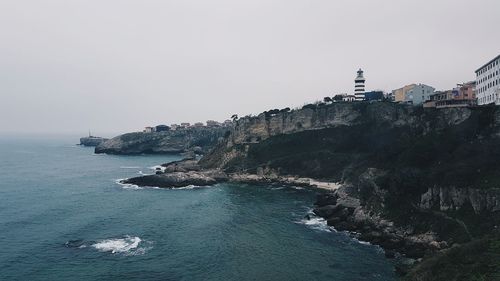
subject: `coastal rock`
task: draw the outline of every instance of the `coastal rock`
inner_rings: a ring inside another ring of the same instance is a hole
[[[189,129],[161,132],[146,133],[144,132],[129,133],[115,137],[99,144],[95,149],[95,153],[120,154],[156,154],[192,152],[197,153],[202,153],[207,151],[214,147],[223,137],[228,128],[191,128]]]
[[[198,164],[198,160],[188,159],[183,159],[185,160],[170,162],[171,163],[162,164],[165,173],[180,172],[196,171],[200,171],[202,169],[201,168]]]
[[[87,146],[95,147],[104,142],[108,140],[107,138],[98,137],[92,136],[87,136],[89,137],[84,137],[80,138],[80,145]]]
[[[431,187],[425,193],[421,195],[419,207],[426,209],[436,208],[442,211],[459,210],[466,205],[470,205],[476,214],[483,212],[495,212],[500,211],[500,189],[480,189],[466,188],[444,187]]]
[[[217,180],[208,173],[201,173],[190,171],[192,172],[176,172],[143,176],[127,179],[122,181],[122,183],[127,184],[132,184],[140,186],[145,186],[167,188],[176,188],[190,186],[208,186],[216,184]]]

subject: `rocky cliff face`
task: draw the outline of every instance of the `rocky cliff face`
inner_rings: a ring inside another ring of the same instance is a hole
[[[194,128],[190,129],[163,132],[145,133],[141,132],[129,133],[115,137],[98,145],[95,150],[96,153],[121,154],[138,154],[145,153],[150,154],[173,153],[180,153],[189,151],[193,151],[198,153],[202,153],[207,151],[214,147],[227,131],[227,128]]]
[[[374,125],[382,125],[392,127],[401,127],[405,126],[418,127],[429,129],[437,129],[452,125],[458,124],[469,118],[471,114],[471,110],[464,108],[451,108],[438,111],[430,110],[424,113],[422,108],[407,106],[402,106],[397,104],[385,103],[362,104],[356,103],[335,103],[330,105],[314,107],[307,107],[300,110],[294,110],[290,112],[281,112],[271,115],[267,115],[262,113],[255,117],[248,117],[240,119],[232,132],[230,140],[232,144],[252,143],[259,142],[273,136],[285,134],[290,134],[308,130],[313,130],[344,126],[350,126],[370,122]]]
[[[438,209],[442,211],[456,211],[461,209],[465,206],[470,206],[477,215],[483,212],[496,212],[500,211],[500,188],[483,189],[467,188],[445,187],[433,187],[428,189],[428,191],[421,195],[419,207],[426,209]]]
[[[233,130],[223,145],[219,146],[212,152],[212,156],[205,157],[201,163],[206,166],[223,168],[234,159],[245,159],[249,148],[254,144],[258,144],[272,137],[295,134],[309,131],[338,128],[344,130],[350,128],[354,130],[370,130],[374,128],[381,129],[381,133],[391,132],[397,134],[390,137],[411,137],[415,135],[422,136],[453,128],[466,121],[475,122],[483,122],[489,126],[493,124],[498,129],[500,122],[500,115],[495,109],[490,117],[494,120],[470,120],[479,118],[476,113],[471,119],[472,113],[479,111],[466,108],[453,108],[438,110],[424,110],[420,108],[389,103],[334,103],[326,106],[309,106],[302,109],[270,115],[263,113],[253,117],[246,117],[238,120]],[[382,134],[378,137],[374,131],[373,139],[367,140],[376,143],[388,136]],[[346,149],[350,150],[356,149],[357,139],[350,140],[354,147]],[[482,124],[473,124],[480,128]]]
[[[307,106],[303,109],[271,115],[266,114],[240,119],[229,136],[198,163],[206,169],[220,169],[230,173],[244,173],[264,176],[289,175],[340,183],[342,187],[318,202],[316,212],[339,230],[346,230],[361,233],[360,238],[412,257],[420,258],[458,243],[463,243],[492,232],[500,225],[500,171],[498,161],[500,157],[500,109],[494,107],[435,109],[426,109],[387,103],[336,103],[325,106]]]

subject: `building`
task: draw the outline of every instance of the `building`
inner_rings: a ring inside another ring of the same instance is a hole
[[[364,73],[362,69],[359,69],[357,72],[357,76],[355,79],[355,90],[354,95],[355,97],[355,101],[363,101],[365,97],[365,79],[363,75],[363,73]]]
[[[410,84],[398,89],[392,91],[392,96],[394,96],[394,102],[404,102],[405,100],[405,93],[410,89],[416,86],[416,84]]]
[[[380,101],[384,100],[384,92],[382,91],[371,91],[369,92],[365,92],[364,96],[364,100],[369,101]]]
[[[181,123],[180,127],[182,128],[186,128],[190,127],[190,123],[184,122],[186,123]]]
[[[500,90],[500,54],[497,57],[491,60],[487,63],[475,71],[476,75],[476,94],[478,102],[478,105],[483,105],[493,103],[500,104],[500,96],[499,98]]]
[[[416,105],[420,105],[424,103],[425,101],[430,100],[431,94],[432,96],[435,92],[435,88],[432,87],[424,84],[420,84],[416,85],[405,93],[405,103]]]
[[[385,93],[384,96],[386,100],[391,102],[395,102],[395,97],[393,92],[387,92],[389,93]]]
[[[194,123],[193,126],[193,127],[197,128],[201,128],[204,127],[204,124],[200,122],[196,122],[198,123]]]
[[[178,129],[179,127],[179,125],[177,124],[171,124],[170,129],[170,130],[174,131]]]
[[[348,102],[352,102],[356,101],[356,96],[354,95],[343,94],[342,97],[342,101]]]
[[[169,131],[170,129],[170,127],[166,125],[158,125],[155,127],[155,131],[158,132],[162,132]]]
[[[146,133],[151,133],[155,131],[155,128],[153,127],[147,126],[149,127],[144,127],[146,128],[142,131]]]
[[[435,88],[424,84],[411,84],[398,89],[392,91],[395,98],[395,102],[407,103],[408,104],[418,105],[422,104],[426,101],[430,100],[431,95],[435,94]]]
[[[225,120],[222,125],[225,127],[229,127],[232,126],[233,122],[232,120]]]
[[[457,87],[451,90],[445,91],[436,92],[435,94],[431,95],[430,100],[424,103],[424,107],[446,108],[453,107],[465,107],[474,106],[478,103],[475,94],[475,82],[473,81],[465,83],[461,84],[458,84]]]

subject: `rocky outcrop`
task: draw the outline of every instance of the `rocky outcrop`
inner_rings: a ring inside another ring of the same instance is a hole
[[[361,200],[356,197],[351,195],[352,186],[343,186],[332,193],[320,194],[315,204],[314,213],[317,215],[326,219],[329,226],[333,226],[337,231],[347,231],[352,233],[359,239],[383,247],[386,251],[387,257],[394,257],[397,253],[409,258],[418,259],[435,252],[448,247],[449,241],[441,240],[436,233],[430,230],[426,231],[417,231],[410,227],[400,225],[363,205]],[[462,228],[457,223],[452,222],[453,228]]]
[[[143,132],[129,133],[115,137],[100,144],[95,148],[95,153],[120,154],[148,154],[181,153],[191,151],[198,153],[203,153],[213,148],[229,129],[226,128],[194,128],[190,129],[162,132],[145,133]]]
[[[382,246],[389,257],[401,254],[413,258],[426,258],[451,246],[462,244],[492,232],[500,225],[499,195],[500,175],[498,164],[500,157],[500,110],[496,107],[426,109],[389,103],[335,103],[328,105],[307,105],[303,109],[290,111],[274,111],[238,120],[230,133],[196,163],[178,163],[165,168],[168,173],[130,180],[131,183],[171,186],[196,183],[185,179],[191,177],[205,185],[220,181],[231,181],[255,183],[272,183],[313,186],[320,187],[321,183],[330,183],[331,189],[319,198],[313,211],[335,229],[355,233],[359,239]]]
[[[168,188],[175,188],[191,186],[209,186],[217,183],[217,181],[212,173],[203,173],[191,171],[192,172],[175,172],[160,174],[150,175],[132,178],[120,181],[124,184],[131,184],[141,186],[155,187]]]
[[[285,111],[270,115],[262,112],[259,116],[242,118],[238,121],[230,137],[229,145],[259,142],[273,136],[286,134],[290,134],[308,130],[313,130],[344,126],[350,126],[370,122],[375,126],[381,124],[393,127],[411,126],[415,128],[419,127],[427,130],[444,128],[450,125],[456,125],[468,119],[471,114],[470,108],[449,108],[436,111],[430,110],[424,113],[421,108],[390,103],[375,103],[371,104],[359,103],[334,103],[330,105],[318,106],[307,106],[300,110]]]
[[[309,105],[299,110],[274,112],[240,119],[229,136],[198,162],[203,169],[218,169],[232,175],[245,175],[245,179],[281,179],[287,175],[293,175],[297,178],[312,178],[320,181],[339,183],[342,187],[320,197],[314,211],[336,229],[356,233],[358,239],[382,246],[389,257],[399,254],[417,259],[426,258],[451,246],[465,243],[492,232],[500,225],[499,193],[500,175],[497,162],[500,157],[500,110],[495,106],[470,108],[426,109],[389,103],[336,103],[329,105]]]
[[[238,160],[246,157],[246,151],[254,144],[260,143],[273,137],[323,129],[350,128],[362,130],[366,128],[382,128],[386,131],[399,131],[404,134],[417,132],[421,135],[432,134],[461,124],[475,118],[474,113],[481,111],[495,110],[485,108],[481,110],[477,109],[465,108],[428,109],[391,103],[332,103],[334,104],[320,106],[310,105],[298,110],[286,111],[281,111],[275,114],[262,113],[257,116],[251,116],[242,118],[237,121],[232,131],[223,144],[210,153],[214,156],[205,157],[200,164],[207,167],[224,167],[234,159]],[[499,123],[492,120],[486,121],[496,123],[496,133],[500,132]],[[496,118],[497,113],[490,118]]]
[[[500,211],[500,189],[497,188],[487,189],[461,188],[449,187],[433,187],[428,189],[428,191],[421,195],[419,207],[426,209],[434,209],[436,208],[442,211],[455,211],[459,210],[465,206],[470,205],[476,214],[484,212],[496,212]]]
[[[88,136],[90,137],[84,137],[80,138],[80,145],[87,146],[95,147],[104,142],[108,140],[107,138],[98,137],[92,136]]]

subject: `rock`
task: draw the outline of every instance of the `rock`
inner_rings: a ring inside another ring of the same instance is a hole
[[[392,250],[385,250],[385,257],[392,259],[395,258],[396,254],[396,252]]]
[[[320,217],[329,218],[334,214],[338,212],[338,211],[342,209],[342,206],[336,205],[326,205],[321,207],[313,209],[313,212]]]
[[[357,230],[356,225],[352,223],[345,221],[340,221],[340,222],[333,225],[336,230],[341,231],[353,231]]]
[[[433,186],[420,196],[420,208],[429,209],[437,208],[442,211],[446,211],[451,210],[456,211],[461,209],[462,207],[470,205],[476,214],[483,212],[493,212],[500,211],[500,188],[494,188],[487,189],[467,188],[444,187]]]
[[[330,226],[334,226],[342,221],[341,220],[341,219],[337,217],[332,217],[327,220],[327,225]]]
[[[176,153],[180,153],[192,151],[195,153],[202,153],[210,150],[218,143],[219,139],[223,137],[228,128],[191,128],[189,129],[171,131],[147,133],[143,132],[129,133],[121,135],[105,141],[96,146],[95,153],[120,154],[140,154],[144,153],[149,154]]]
[[[315,205],[319,207],[322,207],[326,205],[336,205],[338,196],[336,194],[332,193],[323,193],[317,195]]]
[[[169,188],[184,187],[192,185],[197,186],[208,186],[218,183],[215,179],[207,174],[194,172],[175,172],[171,173],[167,173],[156,175],[150,175],[138,177],[127,179],[122,181],[122,183],[127,184],[134,184],[140,186],[148,186],[165,188]]]
[[[198,160],[187,159],[183,159],[185,160],[176,161],[161,165],[164,167],[164,171],[167,173],[178,172],[199,171],[201,170],[201,168],[198,164]]]

